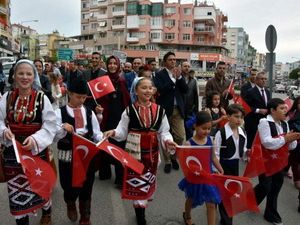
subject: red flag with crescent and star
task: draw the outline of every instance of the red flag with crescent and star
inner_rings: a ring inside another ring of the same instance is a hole
[[[263,144],[262,147],[262,151],[265,167],[265,174],[266,176],[270,176],[284,169],[288,164],[288,144],[286,144],[280,148],[276,150],[271,150],[264,148]]]
[[[27,177],[28,181],[33,192],[42,197],[43,199],[48,200],[51,196],[51,195],[56,183],[56,174],[50,163],[40,158],[39,156],[31,154],[31,151],[25,150],[21,144],[17,140],[14,144],[19,154],[20,162],[23,168],[24,173]]]
[[[255,196],[252,184],[249,178],[236,176],[223,175],[217,174],[213,174],[212,176],[221,194],[222,202],[227,213],[229,217],[233,217],[235,215],[244,211],[248,211],[259,212],[259,209],[257,205]]]
[[[96,144],[89,140],[79,135],[75,134],[73,134],[73,147],[72,158],[73,156],[72,163],[72,186],[75,187],[82,187],[84,182],[86,179],[86,175],[91,161],[96,155],[96,154],[101,150],[96,147]]]
[[[246,177],[252,178],[264,173],[265,173],[266,170],[262,154],[262,147],[259,135],[257,132],[253,142],[248,158],[248,162],[245,169],[244,174],[243,176]]]
[[[263,173],[265,173],[266,176],[270,176],[280,171],[288,165],[288,144],[286,144],[280,148],[276,150],[274,150],[266,149],[261,143],[261,141],[259,136],[258,133],[255,137],[253,144],[252,150],[251,150],[249,158],[249,162],[246,167],[244,174],[244,176],[250,177],[254,177]],[[284,135],[279,135],[282,136]]]
[[[176,151],[180,164],[182,170],[187,181],[193,184],[212,184],[213,182],[211,179],[211,170],[210,166],[211,156],[211,150],[212,146],[177,146]]]
[[[232,97],[234,99],[236,95],[235,96],[234,85],[234,79],[232,79],[228,88],[228,92]],[[227,93],[226,98],[227,100],[228,95]]]
[[[110,76],[102,76],[88,82],[88,85],[95,100],[110,93],[115,91],[115,89],[109,77]]]
[[[140,162],[134,158],[127,152],[117,146],[112,144],[106,140],[103,141],[96,145],[99,149],[103,150],[116,159],[125,167],[127,167],[131,169],[137,173],[140,174],[142,173],[144,169],[144,165]]]
[[[236,95],[234,99],[234,102],[237,104],[239,104],[244,108],[246,115],[252,111],[251,107],[247,104],[247,103],[240,95]]]

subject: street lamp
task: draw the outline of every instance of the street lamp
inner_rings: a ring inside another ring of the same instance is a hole
[[[20,23],[21,27],[19,27],[18,32],[18,34],[20,42],[20,57],[21,57],[23,52],[22,43],[22,39],[21,30],[23,26],[24,23],[39,22],[39,20],[35,19],[33,20],[29,20],[21,21]]]

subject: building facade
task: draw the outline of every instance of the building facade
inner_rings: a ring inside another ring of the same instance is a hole
[[[19,24],[12,24],[12,34],[14,38],[14,40],[17,40],[18,45],[16,46],[20,47],[16,50],[18,52],[19,56],[25,57],[30,59],[33,60],[39,57],[39,46],[38,35],[37,31],[28,26],[26,26]]]
[[[53,31],[53,33],[49,34],[44,34],[38,35],[39,45],[39,53],[40,57],[49,57],[55,59],[56,59],[57,55],[57,51],[60,46],[63,42],[61,43],[58,42],[60,41],[64,41],[65,39],[66,38],[61,35],[60,35],[58,31]]]
[[[152,59],[161,60],[164,54],[168,51],[174,51],[178,59],[191,61],[193,65],[203,71],[213,69],[218,61],[225,61],[231,64],[235,61],[228,56],[228,51],[224,46],[226,39],[224,35],[227,29],[225,25],[228,19],[215,5],[204,3],[187,4],[175,3],[168,3],[168,1],[154,3],[148,0],[81,0],[81,35],[76,37],[79,41],[70,44],[70,48],[74,49],[78,54],[89,54],[95,51],[99,51],[106,55],[110,55],[115,50],[120,50],[126,53],[129,60],[135,57],[140,57],[145,61]]]
[[[10,0],[0,0],[0,56],[11,56],[13,55],[12,46],[13,46],[12,42],[12,38],[10,20]]]

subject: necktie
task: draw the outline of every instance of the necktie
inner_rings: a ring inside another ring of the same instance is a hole
[[[81,111],[81,109],[79,108],[74,108],[73,110],[75,122],[75,129],[82,128],[84,127],[84,122],[83,117]]]
[[[266,97],[264,93],[264,89],[261,89],[262,96],[265,103],[267,106],[267,101]]]

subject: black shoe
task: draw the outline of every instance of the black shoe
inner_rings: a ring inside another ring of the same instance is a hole
[[[147,223],[145,217],[145,208],[135,208],[136,219],[137,221],[137,225],[146,225]]]
[[[299,202],[298,211],[300,214],[300,204]]]
[[[179,170],[179,165],[177,161],[175,160],[177,159],[171,159],[172,167],[174,170]]]
[[[168,174],[169,173],[171,172],[171,164],[165,164],[164,171],[164,172]]]

